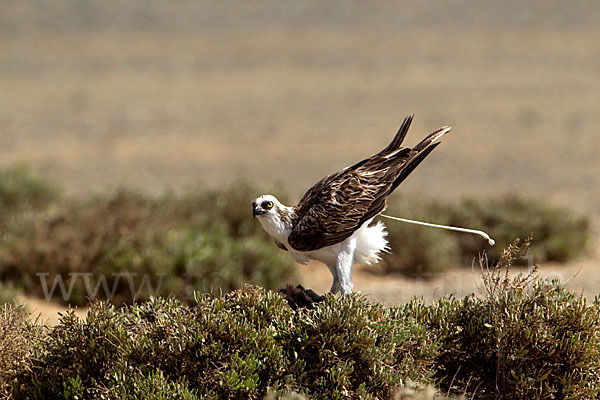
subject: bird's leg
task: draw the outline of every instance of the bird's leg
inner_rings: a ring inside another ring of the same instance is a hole
[[[354,266],[354,254],[357,245],[356,238],[352,238],[343,243],[342,248],[337,257],[336,266],[337,277],[339,282],[342,295],[346,295],[351,293],[353,288],[352,278]]]
[[[335,294],[339,292],[340,290],[340,283],[338,279],[336,268],[335,266],[330,266],[332,265],[327,264],[327,266],[331,273],[333,277],[332,287],[331,285],[330,292],[331,294]]]

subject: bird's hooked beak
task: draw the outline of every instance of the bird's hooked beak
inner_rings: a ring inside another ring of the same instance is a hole
[[[253,218],[256,218],[257,215],[261,215],[265,213],[265,211],[255,202],[252,203],[253,209]]]

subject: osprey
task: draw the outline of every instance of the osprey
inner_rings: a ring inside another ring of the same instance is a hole
[[[401,146],[412,121],[412,115],[405,119],[391,143],[377,154],[323,178],[307,191],[295,207],[284,206],[272,195],[263,195],[252,201],[253,215],[281,249],[289,251],[297,263],[305,264],[310,260],[319,260],[327,266],[334,278],[330,293],[350,294],[353,287],[352,278],[354,263],[369,264],[379,261],[381,252],[389,250],[385,228],[382,222],[371,224],[374,218],[385,209],[387,198],[427,156],[439,144],[438,140],[450,131],[451,127],[442,127],[429,135],[412,148]]]

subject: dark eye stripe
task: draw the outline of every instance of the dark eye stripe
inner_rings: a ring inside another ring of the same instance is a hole
[[[265,201],[262,203],[262,207],[265,208],[269,208],[273,207],[273,203],[270,201]]]

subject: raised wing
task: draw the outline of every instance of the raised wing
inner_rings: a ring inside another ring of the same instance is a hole
[[[300,251],[312,251],[341,242],[352,235],[355,231],[385,208],[387,197],[418,165],[438,144],[437,140],[451,129],[447,126],[432,133],[413,148],[400,147],[412,121],[412,116],[408,116],[404,121],[391,143],[380,152],[349,167],[323,178],[307,191],[295,208],[297,218],[292,231],[288,238],[288,242],[293,249]]]

